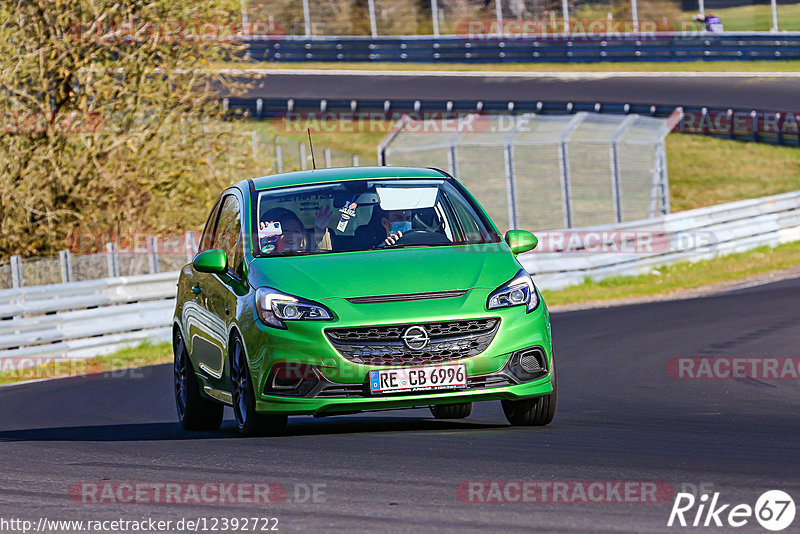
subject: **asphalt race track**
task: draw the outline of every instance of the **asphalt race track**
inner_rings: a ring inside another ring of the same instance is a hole
[[[219,432],[185,433],[175,421],[170,365],[138,370],[125,376],[60,380],[0,388],[0,517],[82,519],[277,516],[281,531],[390,531],[563,532],[599,531],[666,532],[672,499],[662,503],[523,503],[494,504],[461,502],[455,488],[464,481],[649,481],[669,483],[676,493],[686,483],[720,492],[722,502],[753,504],[766,489],[782,489],[795,497],[800,494],[800,380],[678,380],[667,377],[666,364],[672,358],[686,356],[796,357],[800,339],[800,278],[698,299],[575,312],[552,316],[560,383],[559,411],[551,427],[513,428],[507,426],[498,403],[478,404],[469,420],[436,422],[425,409],[315,419],[304,417],[290,419],[288,435],[274,438],[238,439],[229,418]],[[280,482],[288,488],[290,500],[257,510],[246,505],[76,504],[67,497],[74,483],[104,481]],[[293,502],[297,484],[325,484],[322,503]],[[754,520],[738,531],[763,531]]]
[[[381,100],[387,99],[452,101],[563,101],[669,105],[693,107],[715,107],[780,111],[799,111],[800,77],[759,75],[697,75],[672,73],[622,76],[611,74],[518,76],[472,73],[468,75],[415,73],[355,74],[343,72],[313,73],[267,72],[266,78],[245,96],[254,98],[337,99],[358,99]]]

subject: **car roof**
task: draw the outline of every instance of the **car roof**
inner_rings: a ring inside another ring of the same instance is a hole
[[[374,179],[442,178],[448,175],[441,170],[430,168],[396,167],[380,166],[382,167],[349,167],[311,170],[284,173],[254,178],[253,182],[256,190],[268,189],[280,187],[315,184],[347,180]]]

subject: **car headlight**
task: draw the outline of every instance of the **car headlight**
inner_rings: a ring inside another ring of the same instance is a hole
[[[333,313],[322,304],[284,293],[268,287],[257,288],[256,295],[256,309],[259,317],[266,325],[286,329],[285,320],[333,320]]]
[[[526,305],[526,314],[538,308],[539,302],[538,295],[531,277],[525,270],[520,270],[512,279],[492,292],[489,296],[487,302],[487,309],[493,309],[502,308],[522,305]]]

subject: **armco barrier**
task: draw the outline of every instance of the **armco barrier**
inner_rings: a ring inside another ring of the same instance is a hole
[[[143,341],[165,341],[170,339],[170,320],[175,304],[177,272],[155,274],[29,287],[0,291],[0,359],[22,360],[27,359],[74,357],[89,357],[112,352],[124,346]]]
[[[588,234],[595,234],[592,243],[598,249],[622,249],[620,241],[627,235],[632,240],[643,234],[653,240],[652,251],[622,252],[547,252],[541,250],[519,256],[523,266],[533,274],[537,285],[546,289],[558,289],[581,283],[587,278],[598,280],[614,276],[627,276],[650,273],[655,267],[685,261],[695,261],[747,250],[763,245],[776,246],[783,243],[800,240],[800,191],[790,193],[748,200],[674,213],[652,219],[585,228],[562,232],[565,240],[578,231],[584,240]]]
[[[170,339],[170,324],[175,302],[177,272],[165,273],[23,288],[0,291],[0,361],[57,358],[83,358],[111,352],[119,348],[145,340],[166,341]],[[534,252],[521,255],[520,260],[541,289],[557,289],[583,282],[585,278],[602,279],[606,277],[647,273],[657,266],[682,261],[704,259],[765,245],[773,246],[800,239],[800,191],[680,212],[653,219],[565,231],[566,235],[577,232],[583,235],[594,232],[608,245],[621,244],[623,232],[652,235],[654,251],[648,253],[596,252]],[[539,249],[546,247],[544,239]]]
[[[231,97],[224,99],[224,105],[231,114],[245,114],[256,119],[292,118],[302,124],[305,117],[312,117],[318,121],[334,120],[338,117],[346,119],[348,113],[359,114],[371,118],[397,119],[404,114],[437,114],[446,113],[459,114],[476,113],[509,114],[534,113],[548,115],[584,112],[612,114],[634,114],[658,117],[668,117],[676,110],[676,106],[655,104],[635,104],[603,102],[547,101],[531,100],[501,101],[457,100],[443,101],[400,99],[384,100],[298,99],[290,98],[272,99]],[[800,113],[771,110],[683,107],[683,118],[674,131],[680,133],[796,147],[800,146]]]
[[[249,58],[258,61],[295,62],[321,61],[328,62],[395,62],[418,63],[456,62],[485,63],[527,62],[536,63],[577,62],[650,61],[660,62],[706,60],[720,61],[784,59],[800,59],[800,32],[771,33],[767,32],[752,32],[713,34],[703,32],[661,33],[620,35],[584,34],[535,36],[479,37],[460,36],[422,37],[321,37],[305,38],[289,36],[253,36],[246,38]]]

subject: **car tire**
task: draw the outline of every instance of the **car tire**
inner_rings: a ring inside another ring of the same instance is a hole
[[[503,410],[506,418],[512,426],[544,426],[549,424],[553,419],[555,415],[557,404],[557,379],[554,358],[551,364],[551,368],[553,391],[546,395],[517,401],[501,400]]]
[[[439,419],[462,419],[467,417],[471,414],[473,406],[472,402],[465,403],[444,405],[431,405],[430,410],[434,418]]]
[[[233,409],[238,430],[241,435],[249,437],[254,436],[273,436],[282,433],[286,427],[288,420],[287,416],[258,414],[255,409],[256,404],[253,384],[242,341],[238,336],[234,336],[230,346],[230,355]]]
[[[219,428],[223,419],[224,405],[205,398],[201,395],[199,385],[191,363],[185,343],[180,332],[176,331],[173,344],[174,356],[174,385],[176,405],[179,421],[183,429],[191,431],[198,430],[214,430]]]

